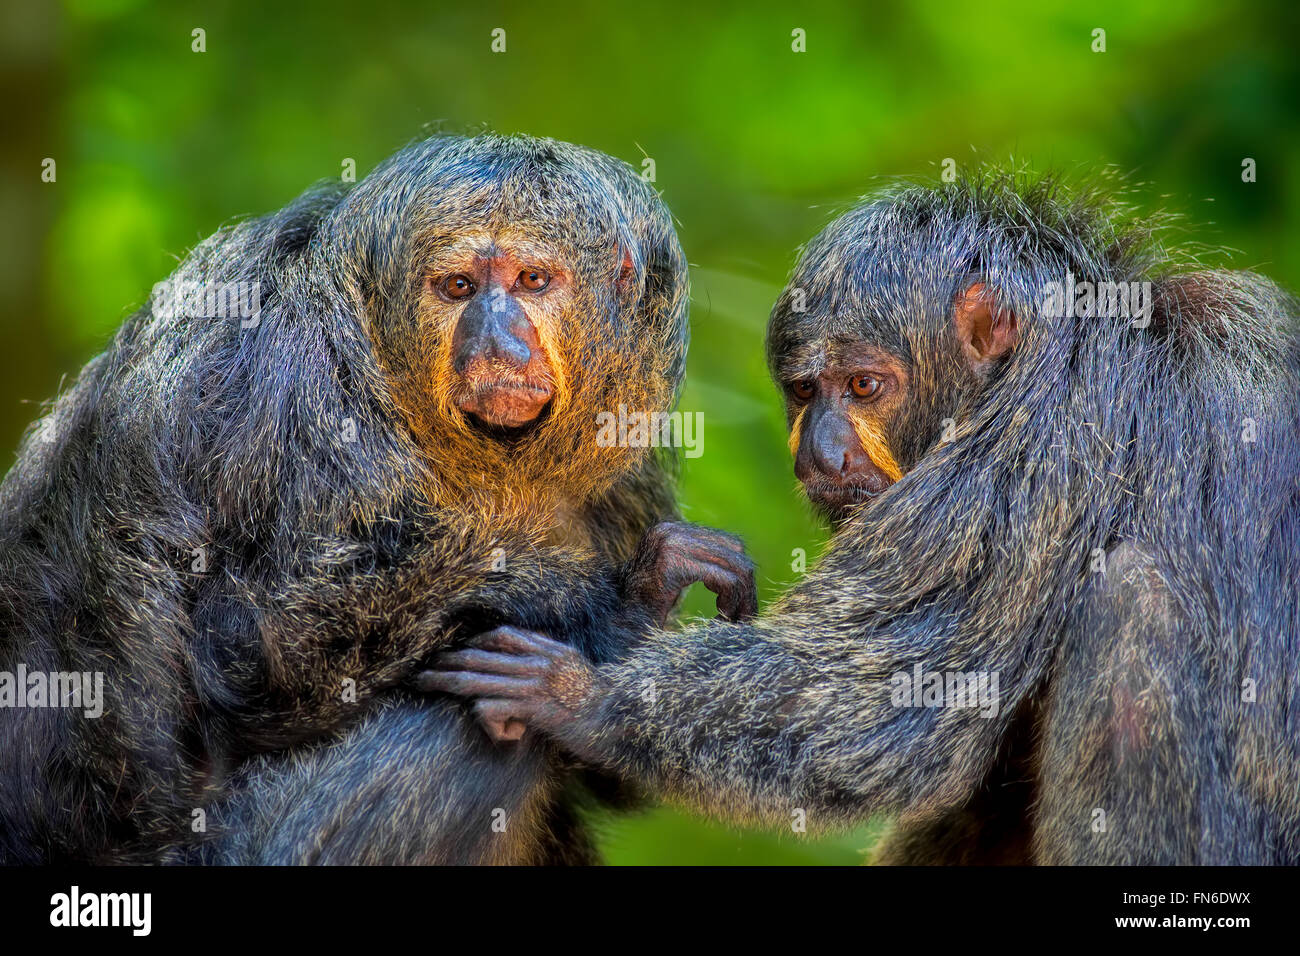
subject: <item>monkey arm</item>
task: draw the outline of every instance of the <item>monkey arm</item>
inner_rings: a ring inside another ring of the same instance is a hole
[[[927,645],[866,628],[768,617],[752,627],[714,624],[648,642],[628,663],[599,669],[599,694],[588,709],[599,731],[572,743],[598,746],[604,758],[653,789],[725,817],[786,822],[797,807],[826,820],[848,822],[882,810],[961,803],[984,775],[1010,709],[982,716],[978,708],[923,707],[923,688],[897,687],[893,676],[949,671],[977,672],[998,666],[989,660],[952,660],[952,647],[937,641]]]
[[[801,808],[826,822],[848,822],[878,811],[904,806],[914,809],[960,804],[980,782],[1017,705],[1043,670],[1027,641],[982,642],[958,625],[959,616],[933,602],[890,617],[827,586],[837,572],[831,567],[792,591],[773,611],[749,625],[714,621],[676,633],[660,632],[624,661],[592,668],[559,642],[508,627],[480,637],[468,649],[443,656],[443,669],[424,676],[430,687],[480,698],[475,708],[487,727],[518,720],[552,735],[581,758],[606,767],[646,787],[718,815],[743,820],[786,821]],[[973,706],[943,706],[952,700],[928,697],[917,675],[999,675],[993,696]]]

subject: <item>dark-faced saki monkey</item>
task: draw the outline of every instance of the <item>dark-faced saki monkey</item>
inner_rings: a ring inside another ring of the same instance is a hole
[[[877,857],[883,861],[1194,864],[1300,863],[1300,358],[1296,300],[1254,273],[1203,270],[1166,245],[1158,220],[1141,220],[1108,184],[1070,188],[1051,178],[988,171],[936,189],[903,185],[858,205],[809,243],[773,312],[767,337],[771,369],[785,399],[800,478],[839,526],[820,565],[752,624],[710,622],[645,642],[626,662],[593,666],[568,647],[523,629],[497,628],[423,678],[424,685],[475,695],[483,721],[496,729],[523,720],[583,757],[670,796],[731,819],[844,823],[884,810],[902,815]]]
[[[438,136],[400,151],[357,185],[315,188],[280,212],[222,230],[195,249],[27,437],[0,491],[0,664],[11,698],[0,711],[0,862],[550,862],[591,857],[572,805],[576,774],[542,742],[503,750],[487,742],[460,701],[421,698],[401,690],[449,640],[507,622],[565,632],[592,660],[609,660],[636,631],[664,618],[683,584],[704,577],[732,617],[744,617],[754,598],[733,540],[676,523],[643,532],[675,514],[670,466],[647,448],[597,442],[598,413],[623,406],[649,412],[670,410],[682,377],[687,339],[687,268],[664,203],[628,166],[598,152],[540,138]],[[68,695],[58,700],[35,692],[56,682]]]

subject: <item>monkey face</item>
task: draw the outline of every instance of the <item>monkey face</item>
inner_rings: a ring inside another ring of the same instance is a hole
[[[687,268],[668,213],[658,195],[626,165],[592,150],[550,140],[492,135],[432,138],[394,157],[356,186],[336,212],[330,233],[342,264],[341,284],[356,290],[387,392],[429,467],[427,487],[437,503],[524,514],[528,521],[595,497],[643,468],[653,449],[603,440],[600,415],[622,407],[653,412],[670,408],[684,372],[687,339]]]
[[[571,309],[571,273],[553,250],[535,243],[513,242],[500,236],[465,236],[432,263],[426,282],[421,308],[426,320],[439,325],[448,348],[444,363],[450,402],[476,425],[491,432],[522,430],[539,420],[550,405],[565,377],[561,354],[555,341],[562,317]]]
[[[782,367],[782,383],[791,428],[790,441],[796,475],[814,506],[836,524],[854,507],[868,501],[901,477],[902,471],[887,440],[887,427],[905,399],[909,382],[907,365],[897,357],[861,341],[833,341],[817,343],[790,356]]]

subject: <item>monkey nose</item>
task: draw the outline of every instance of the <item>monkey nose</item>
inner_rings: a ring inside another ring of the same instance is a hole
[[[807,434],[805,452],[796,457],[796,477],[805,482],[814,478],[838,484],[844,482],[863,470],[865,455],[850,425],[846,422],[839,422],[829,417],[824,417],[814,423]]]
[[[817,471],[827,478],[838,481],[850,474],[854,466],[852,450],[851,436],[845,433],[845,428],[824,429],[821,434],[816,436],[819,440],[813,441],[812,458]]]
[[[498,366],[505,366],[518,371],[526,369],[532,357],[532,350],[527,343],[510,334],[490,334],[465,338],[459,345],[454,358],[454,365],[456,372],[463,375],[476,363],[482,362]]]
[[[459,374],[465,375],[473,365],[480,364],[522,372],[529,364],[539,344],[537,331],[523,310],[508,296],[502,293],[490,298],[473,302],[464,310],[456,327],[452,344],[454,369]]]
[[[848,456],[841,451],[837,454],[834,450],[814,445],[808,449],[807,454],[796,455],[795,466],[795,475],[798,480],[805,483],[815,478],[826,479],[838,482],[847,474]]]
[[[814,458],[818,471],[827,477],[838,480],[843,479],[852,471],[852,457],[849,451],[840,446],[836,446],[828,449],[815,449]]]

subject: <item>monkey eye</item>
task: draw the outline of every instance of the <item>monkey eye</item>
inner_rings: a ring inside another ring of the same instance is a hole
[[[541,269],[526,269],[520,273],[517,283],[525,289],[535,292],[545,289],[549,283],[551,278],[549,273]]]
[[[476,290],[474,282],[466,275],[462,273],[457,273],[444,278],[441,283],[441,291],[450,299],[462,299],[471,296]]]
[[[812,397],[816,390],[816,383],[812,380],[801,380],[791,384],[791,390],[795,397],[802,401],[807,401]]]
[[[877,393],[881,386],[881,381],[869,375],[861,375],[853,378],[850,383],[853,394],[859,397],[866,398],[871,397]]]

